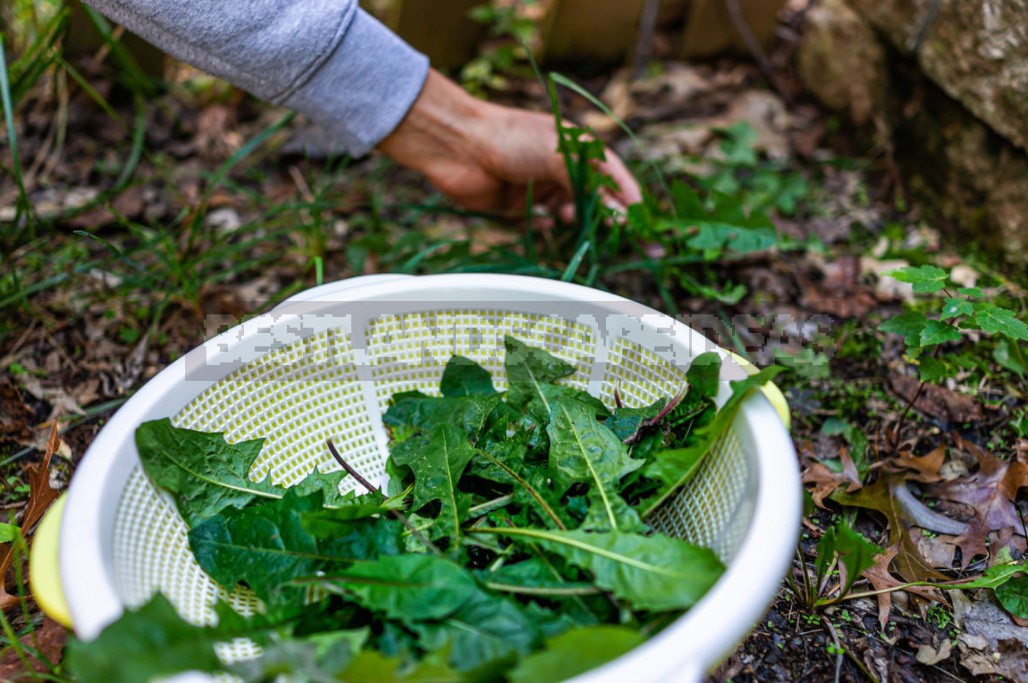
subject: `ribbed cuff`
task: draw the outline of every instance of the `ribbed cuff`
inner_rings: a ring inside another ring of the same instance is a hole
[[[358,9],[338,47],[306,84],[290,95],[283,104],[302,113],[338,137],[338,142],[353,156],[361,156],[367,153],[399,125],[420,93],[428,73],[429,63],[426,57],[412,48],[365,11]]]

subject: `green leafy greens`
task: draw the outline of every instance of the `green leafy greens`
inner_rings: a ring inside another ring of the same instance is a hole
[[[733,419],[746,393],[774,376],[774,368],[734,383],[732,394],[718,410],[720,358],[711,352],[694,358],[681,392],[643,407],[607,407],[589,394],[563,383],[577,368],[545,351],[507,337],[505,363],[508,391],[498,393],[487,371],[470,359],[454,356],[445,367],[438,397],[412,391],[395,395],[382,420],[392,436],[388,466],[391,497],[373,489],[360,496],[339,494],[338,485],[348,472],[369,490],[371,486],[331,447],[345,471],[312,474],[288,491],[248,474],[261,449],[261,440],[227,443],[222,435],[177,428],[167,419],[143,424],[135,435],[144,469],[154,484],[170,493],[189,529],[189,544],[200,567],[229,593],[240,586],[261,601],[257,615],[243,618],[221,602],[215,608],[216,625],[192,626],[179,618],[171,604],[159,595],[138,610],[127,612],[93,643],[71,642],[67,662],[69,672],[83,680],[142,681],[190,669],[231,673],[245,681],[266,681],[284,675],[291,681],[557,681],[593,668],[630,650],[695,603],[718,579],[724,568],[714,552],[652,531],[646,519],[690,480]],[[263,650],[257,659],[226,665],[216,655],[214,644],[248,637]]]

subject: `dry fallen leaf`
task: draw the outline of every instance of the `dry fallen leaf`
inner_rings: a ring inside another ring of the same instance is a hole
[[[61,443],[57,428],[57,422],[54,421],[49,440],[41,463],[34,467],[29,468],[29,484],[30,490],[28,502],[24,509],[20,528],[22,535],[26,537],[45,512],[59,495],[60,491],[51,487],[49,467],[52,456],[58,449]],[[6,589],[6,577],[14,558],[14,548],[12,543],[0,553],[0,610],[5,610],[17,604],[18,598],[8,593]]]
[[[863,572],[862,576],[867,579],[876,591],[887,591],[877,594],[879,623],[884,631],[890,615],[893,594],[891,590],[903,585],[907,582],[899,580],[890,572],[889,567],[900,552],[900,547],[896,545],[888,548],[881,554],[876,556],[874,565]],[[920,596],[926,599],[941,601],[941,596],[938,590],[930,587],[922,586],[905,587],[903,590]]]
[[[892,472],[905,472],[905,479],[925,483],[934,483],[943,479],[940,470],[944,462],[946,449],[942,444],[924,456],[914,456],[911,450],[898,451],[894,457],[885,461],[884,468]]]
[[[943,638],[938,648],[933,647],[930,643],[925,643],[920,645],[917,651],[916,656],[917,661],[926,665],[934,665],[949,658],[952,652],[952,646],[949,639]]]
[[[20,640],[30,655],[28,662],[29,669],[41,675],[30,679],[25,664],[13,648],[6,648],[0,656],[0,681],[41,680],[54,680],[46,675],[51,671],[45,662],[35,656],[38,652],[50,662],[60,662],[62,651],[68,635],[68,629],[49,618],[44,618],[42,624],[30,634],[22,636]]]
[[[981,407],[972,397],[952,391],[948,388],[933,384],[926,384],[918,397],[918,392],[921,385],[919,380],[911,376],[895,374],[890,377],[890,385],[897,395],[909,402],[917,396],[914,407],[921,412],[946,422],[964,423],[983,419],[984,415]]]
[[[965,598],[962,591],[953,591],[954,621],[964,631],[957,636],[961,664],[974,675],[998,674],[1015,681],[1028,681],[1028,628],[1018,626],[1004,610],[992,602],[988,591],[978,591],[974,593],[975,599]]]
[[[858,507],[876,511],[885,516],[888,523],[889,535],[888,546],[895,549],[894,570],[906,581],[939,581],[947,578],[928,563],[918,551],[916,542],[911,536],[909,527],[917,523],[911,515],[911,507],[902,494],[897,497],[897,492],[902,487],[903,475],[890,474],[883,471],[872,485],[867,485],[853,493],[836,491],[831,499],[843,505]]]
[[[979,463],[978,471],[969,476],[931,485],[927,490],[929,495],[968,506],[974,516],[965,531],[953,543],[962,550],[962,561],[966,566],[975,556],[989,556],[988,545],[989,534],[1013,528],[1016,532],[1023,529],[1016,503],[1017,494],[1020,489],[1028,486],[1028,454],[1020,453],[1016,461],[1010,462],[1000,460],[986,450],[957,437],[957,445],[973,454]]]
[[[0,380],[0,432],[4,439],[9,439],[23,445],[30,441],[32,436],[32,428],[33,412],[24,402],[16,387],[5,378]]]
[[[879,304],[870,289],[860,283],[860,262],[855,256],[843,256],[833,261],[812,258],[808,260],[818,267],[824,279],[819,280],[797,277],[797,282],[801,291],[800,304],[812,310],[844,318],[864,316]]]
[[[810,494],[816,505],[821,508],[825,507],[823,503],[824,499],[831,495],[838,487],[846,485],[848,494],[860,489],[862,484],[859,474],[847,449],[840,448],[840,459],[843,469],[839,472],[835,472],[820,462],[815,462],[802,473],[802,483],[807,484],[814,484]]]

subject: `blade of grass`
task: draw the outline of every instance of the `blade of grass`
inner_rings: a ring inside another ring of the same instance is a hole
[[[152,96],[156,89],[153,83],[140,66],[134,56],[115,38],[113,29],[108,20],[84,3],[83,8],[103,39],[121,70],[121,75],[127,87],[137,96]]]
[[[23,216],[31,213],[31,207],[27,196],[19,152],[13,114],[13,106],[8,78],[8,71],[6,61],[6,50],[4,42],[4,36],[0,33],[0,102],[3,106],[5,123],[11,153],[12,165],[11,171],[19,191],[16,206],[15,225],[19,224]]]
[[[73,230],[74,234],[94,240],[106,247],[116,258],[138,272],[146,272],[146,268],[125,255],[119,247],[108,240],[99,236],[83,230]]]
[[[644,144],[626,123],[610,109],[607,105],[573,81],[557,72],[551,72],[550,77],[557,83],[571,90],[585,99],[616,123],[641,151],[645,148]],[[647,159],[646,164],[653,172],[666,196],[670,200],[672,196],[666,178],[656,162],[651,159]],[[671,212],[675,213],[674,203],[671,201]]]
[[[218,168],[213,176],[207,192],[208,195],[220,185],[222,178],[234,168],[240,161],[246,157],[273,135],[290,123],[296,116],[295,112],[288,112],[248,141]]]
[[[39,79],[52,65],[55,53],[53,49],[59,38],[63,36],[65,25],[70,10],[64,7],[45,24],[38,36],[20,58],[11,65],[10,73],[12,102],[17,105],[26,94],[31,91]]]
[[[129,128],[121,115],[117,113],[109,103],[81,74],[78,70],[59,55],[55,55],[54,59],[55,63],[65,70],[94,103],[95,103],[111,118],[124,128]]]
[[[129,182],[134,174],[143,152],[145,140],[146,122],[146,112],[145,99],[137,94],[134,99],[136,113],[133,132],[133,144],[128,158],[112,189],[112,193],[120,192]]]
[[[562,281],[567,282],[572,280],[586,254],[589,250],[591,246],[591,241],[586,241],[578,248],[561,277]]]
[[[324,269],[323,258],[319,256],[314,257],[315,273],[316,286],[320,286],[324,284]]]

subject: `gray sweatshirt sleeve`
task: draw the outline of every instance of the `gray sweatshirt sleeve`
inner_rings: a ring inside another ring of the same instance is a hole
[[[346,150],[357,157],[369,151],[399,124],[419,94],[427,74],[429,61],[356,5],[356,0],[85,0],[90,5],[173,56],[237,85],[262,99],[297,110],[332,132]]]

